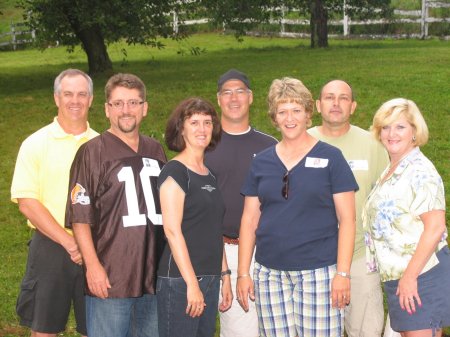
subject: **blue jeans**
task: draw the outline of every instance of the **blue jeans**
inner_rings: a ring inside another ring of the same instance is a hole
[[[156,295],[146,294],[136,298],[113,298],[101,299],[96,297],[86,296],[87,331],[89,337],[103,337],[107,336],[122,337],[158,337],[157,306]]]
[[[176,278],[158,277],[157,284],[157,292],[159,337],[213,337],[215,332],[216,317],[218,309],[220,282],[220,276],[204,276],[198,278],[200,288],[203,294],[206,305],[203,314],[199,317],[193,318],[186,314],[187,300],[187,287],[183,278]]]

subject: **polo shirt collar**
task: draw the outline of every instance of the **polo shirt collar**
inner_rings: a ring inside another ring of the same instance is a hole
[[[55,116],[52,124],[51,125],[51,129],[52,135],[56,138],[60,138],[60,139],[68,137],[74,137],[74,135],[66,133],[59,123],[57,117]],[[82,134],[80,135],[80,139],[84,138],[89,139],[89,135],[91,132],[90,127],[88,121],[87,123],[87,127],[86,131]]]

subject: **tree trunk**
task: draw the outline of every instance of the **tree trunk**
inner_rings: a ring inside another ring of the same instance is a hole
[[[100,29],[97,25],[85,26],[81,25],[78,18],[71,10],[71,8],[66,8],[65,11],[69,23],[73,31],[81,42],[83,48],[86,53],[88,58],[89,74],[92,75],[109,71],[112,71],[112,63],[109,57],[103,36]]]
[[[109,57],[105,43],[102,35],[99,29],[94,28],[96,27],[91,27],[90,29],[82,31],[77,33],[82,43],[83,48],[86,53],[88,58],[89,72],[92,75],[109,71],[112,71],[112,63]]]
[[[328,15],[327,10],[324,6],[324,1],[320,0],[310,0],[310,9],[311,17],[310,21],[311,37],[311,48],[316,48],[316,40],[318,48],[323,48],[328,47],[328,32],[327,27]]]

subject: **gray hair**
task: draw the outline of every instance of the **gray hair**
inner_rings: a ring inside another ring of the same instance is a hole
[[[61,90],[61,83],[64,77],[72,77],[80,75],[81,76],[85,78],[88,83],[88,94],[93,97],[93,82],[90,76],[88,75],[84,72],[80,70],[76,69],[67,69],[63,71],[56,77],[56,78],[54,82],[54,92],[55,94],[59,94]]]

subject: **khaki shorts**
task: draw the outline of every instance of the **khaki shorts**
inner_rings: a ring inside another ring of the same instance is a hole
[[[351,272],[351,302],[345,309],[345,329],[348,337],[380,337],[382,334],[384,317],[383,298],[380,278],[378,273],[372,273],[368,274],[366,269],[365,256],[352,261]]]
[[[234,297],[231,308],[224,313],[220,312],[220,337],[259,337],[258,320],[254,301],[249,300],[249,311],[245,312],[236,299],[236,292],[235,294],[237,278],[238,252],[238,245],[225,244],[225,251],[227,258],[228,266],[232,273],[231,276],[231,284]],[[250,272],[251,276],[253,273],[253,269],[254,259],[251,263]]]

